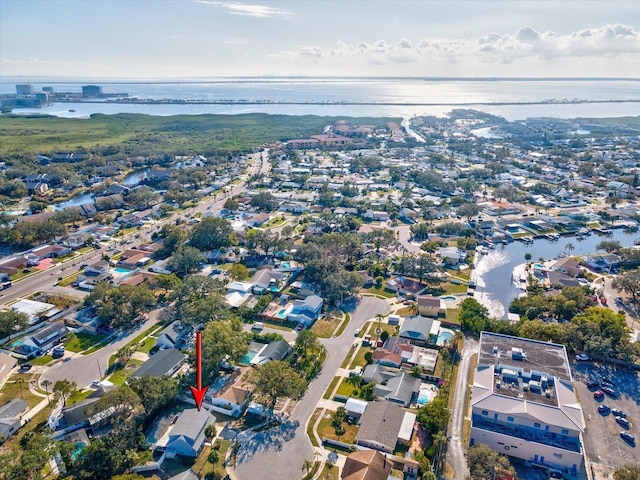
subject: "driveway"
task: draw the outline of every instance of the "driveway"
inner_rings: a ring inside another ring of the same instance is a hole
[[[447,461],[455,471],[455,480],[464,480],[468,474],[468,468],[465,455],[466,447],[462,442],[464,421],[467,413],[465,409],[465,401],[468,395],[468,383],[469,373],[471,366],[471,358],[478,350],[478,342],[468,337],[465,341],[461,359],[458,370],[453,408],[451,414],[451,422],[449,439],[447,449]]]
[[[41,382],[46,379],[54,383],[59,380],[66,379],[76,382],[79,389],[90,385],[93,380],[99,379],[104,376],[108,367],[109,358],[113,354],[122,346],[126,344],[142,332],[157,323],[160,310],[153,310],[148,315],[148,320],[143,324],[132,331],[105,346],[99,350],[87,355],[83,355],[79,353],[75,353],[71,356],[66,357],[71,359],[64,362],[60,362],[50,367],[46,367],[43,374],[40,379]]]
[[[351,315],[351,320],[342,335],[336,338],[320,340],[327,350],[327,358],[318,377],[312,381],[305,395],[299,402],[291,416],[278,427],[262,432],[244,432],[239,434],[237,438],[240,444],[235,475],[238,479],[247,480],[260,478],[266,480],[270,479],[279,480],[302,477],[301,465],[305,459],[312,459],[313,448],[306,434],[306,423],[313,413],[324,392],[335,375],[345,355],[351,348],[356,328],[361,328],[366,321],[372,319],[375,315],[389,313],[389,304],[384,300],[373,297],[363,297]]]

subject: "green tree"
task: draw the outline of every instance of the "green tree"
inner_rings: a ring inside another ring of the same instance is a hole
[[[141,377],[131,377],[126,381],[132,391],[136,393],[147,415],[153,415],[157,412],[176,401],[180,394],[180,384],[177,378],[164,376],[159,378],[145,375]]]
[[[515,470],[511,465],[507,457],[496,452],[485,444],[480,443],[470,447],[467,451],[467,458],[470,469],[471,480],[485,480],[494,478],[496,468],[510,472],[515,480],[516,476]]]
[[[24,313],[11,310],[0,311],[0,339],[7,337],[12,338],[10,337],[28,327],[28,318]]]
[[[255,372],[256,376],[256,385],[254,393],[269,409],[272,416],[278,397],[287,397],[293,400],[298,400],[304,394],[307,385],[303,378],[291,367],[289,363],[281,361],[271,361],[258,367]]]
[[[619,241],[615,240],[604,240],[602,241],[596,245],[596,249],[599,250],[603,250],[609,253],[615,252],[620,250],[622,247]]]
[[[345,407],[341,406],[339,406],[334,414],[332,418],[332,425],[335,427],[341,426],[345,419],[347,414],[347,411]]]
[[[183,284],[172,293],[171,298],[173,302],[173,316],[180,319],[184,322],[194,325],[202,325],[212,320],[225,320],[229,318],[230,314],[229,307],[221,293],[226,291],[223,283],[216,279],[200,275],[190,275],[185,278]]]
[[[210,442],[216,437],[217,433],[216,427],[215,424],[211,424],[206,426],[205,429],[205,438]]]
[[[207,324],[202,332],[202,358],[203,378],[208,380],[216,377],[223,360],[227,359],[231,362],[237,362],[243,355],[247,353],[251,335],[243,331],[241,323],[237,320],[232,320],[228,321],[214,321]]]
[[[237,211],[239,206],[238,201],[235,199],[230,197],[228,198],[227,198],[223,206],[224,209],[231,211]]]
[[[480,208],[477,204],[473,203],[462,203],[456,210],[457,214],[468,219],[476,216],[480,212]]]
[[[63,405],[66,405],[66,402],[70,395],[77,389],[77,385],[75,381],[71,381],[66,379],[55,381],[52,391],[56,400],[62,400]]]
[[[487,309],[474,299],[472,298],[467,298],[462,302],[459,317],[461,324],[462,330],[475,336],[479,336],[480,332],[486,328],[489,319]]]
[[[621,273],[613,280],[612,285],[615,289],[626,293],[632,296],[634,300],[637,298],[637,294],[640,290],[640,268],[635,268],[637,269],[626,271]]]
[[[156,304],[156,299],[153,293],[144,285],[133,286],[127,285],[122,285],[115,287],[106,287],[102,292],[102,298],[92,297],[91,301],[96,308],[98,317],[109,326],[115,329],[128,329],[143,321],[142,314],[147,311]]]
[[[377,252],[383,247],[389,248],[393,248],[397,243],[395,232],[396,231],[387,228],[375,230],[370,233],[366,235],[365,239],[366,243],[372,244]]]
[[[87,416],[89,417],[108,410],[112,410],[112,420],[115,424],[120,425],[128,419],[142,405],[139,397],[128,385],[123,385],[118,388],[104,393],[98,401],[87,406],[85,410]]]
[[[183,278],[190,274],[200,271],[202,265],[206,260],[203,254],[196,248],[189,246],[178,246],[174,252],[170,261],[169,264],[179,277]]]
[[[613,474],[614,480],[636,480],[640,479],[640,463],[630,463],[625,465],[617,467]]]
[[[271,193],[267,192],[260,192],[251,198],[251,204],[256,208],[262,211],[270,212],[275,209],[277,205],[277,201],[275,197]]]
[[[232,245],[235,240],[235,237],[229,221],[225,219],[216,217],[206,217],[194,229],[191,238],[190,245],[202,251],[208,251],[215,250],[221,247],[227,247]]]
[[[229,269],[229,274],[232,279],[238,281],[243,281],[249,278],[249,269],[245,265],[238,263],[234,263]]]
[[[125,202],[133,208],[139,210],[145,209],[160,201],[161,197],[153,188],[144,185],[133,189],[125,196]]]
[[[301,470],[306,473],[304,478],[308,478],[312,468],[314,464],[312,460],[306,459],[303,462]]]

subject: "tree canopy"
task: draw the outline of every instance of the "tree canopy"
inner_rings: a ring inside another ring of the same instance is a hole
[[[221,247],[227,247],[232,245],[235,241],[235,237],[229,221],[225,219],[217,217],[206,217],[193,229],[191,238],[190,245],[202,251],[208,251],[215,250]]]

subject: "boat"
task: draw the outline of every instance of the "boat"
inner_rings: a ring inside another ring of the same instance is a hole
[[[74,109],[70,109],[67,111],[71,112],[75,112],[76,110]]]

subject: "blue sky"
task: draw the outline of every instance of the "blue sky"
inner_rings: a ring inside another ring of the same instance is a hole
[[[636,1],[503,1],[299,0],[295,1],[137,0],[42,0],[0,0],[0,76],[18,75],[39,76],[138,78],[181,78],[256,75],[449,76],[573,76],[640,77],[640,3]]]

